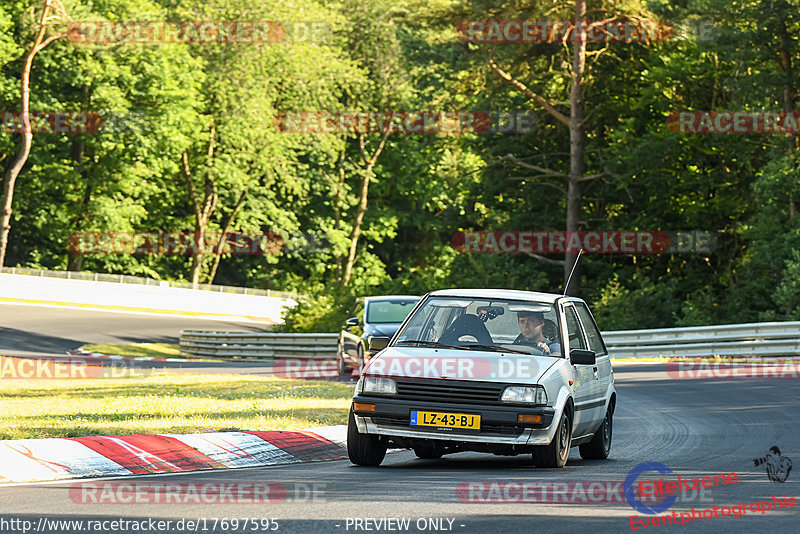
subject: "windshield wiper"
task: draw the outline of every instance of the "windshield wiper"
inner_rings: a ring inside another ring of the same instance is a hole
[[[503,352],[509,352],[528,355],[533,354],[529,352],[517,349],[510,349],[505,347],[499,346],[488,345],[474,344],[463,346],[467,348],[488,349],[492,349]]]
[[[413,343],[444,348],[455,349],[459,349],[463,347],[444,344],[433,341],[413,340],[403,340],[398,342],[395,344],[400,344]]]

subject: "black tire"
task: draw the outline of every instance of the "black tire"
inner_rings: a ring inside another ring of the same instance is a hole
[[[337,359],[337,367],[338,375],[340,378],[346,376],[347,372],[347,368],[346,366],[342,355],[338,355],[340,356]]]
[[[613,425],[613,411],[610,404],[603,421],[590,442],[579,446],[580,456],[585,459],[604,459],[608,458],[611,448]]]
[[[572,433],[572,426],[571,415],[565,409],[562,413],[557,430],[551,443],[546,446],[539,446],[535,448],[532,454],[534,466],[541,467],[561,468],[565,466],[569,455]]]
[[[354,419],[354,413],[351,407],[348,423],[347,434],[347,448],[349,458],[352,464],[363,466],[376,466],[380,465],[384,458],[387,451],[387,445],[382,443],[378,436],[362,434],[359,433]]]
[[[416,456],[421,459],[439,459],[443,456],[443,452],[437,450],[432,448],[427,448],[417,447],[412,449]]]

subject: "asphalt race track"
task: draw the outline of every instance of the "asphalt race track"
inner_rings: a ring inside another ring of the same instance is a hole
[[[233,331],[262,331],[266,328],[261,324],[229,322],[176,316],[163,316],[86,310],[79,308],[37,306],[0,303],[0,352],[6,355],[13,353],[63,353],[86,343],[105,344],[115,344],[145,342],[158,343],[178,343],[181,329]]]
[[[145,342],[156,343],[178,343],[181,330],[187,329],[229,331],[264,331],[267,326],[255,323],[232,322],[183,317],[177,317],[87,310],[76,308],[36,306],[0,303],[0,355],[26,357],[64,356],[66,351],[88,343],[103,344],[119,344]],[[272,370],[262,362],[208,362],[198,363],[157,361],[139,365],[148,368],[166,368],[177,371],[222,373],[267,374]]]
[[[448,532],[479,533],[630,532],[629,516],[638,515],[625,500],[623,483],[631,470],[643,462],[662,462],[674,472],[664,477],[669,480],[737,473],[736,483],[701,491],[684,492],[667,513],[689,511],[733,506],[800,495],[800,473],[796,467],[784,482],[770,482],[763,465],[756,467],[754,460],[765,456],[774,445],[780,448],[786,468],[790,461],[800,462],[800,415],[798,411],[800,380],[728,379],[679,380],[670,378],[660,365],[615,365],[618,396],[611,457],[604,461],[581,461],[575,448],[565,469],[535,469],[527,456],[507,457],[464,453],[437,460],[419,460],[409,451],[390,453],[380,468],[355,468],[347,460],[284,466],[124,479],[141,483],[238,483],[271,482],[284,484],[287,491],[284,502],[263,504],[172,502],[168,504],[128,503],[83,504],[76,491],[70,499],[69,487],[76,482],[0,487],[0,517],[38,521],[41,516],[53,519],[97,518],[101,519],[152,518],[174,521],[171,532],[190,532],[190,528],[174,529],[175,520],[205,518],[206,522],[194,526],[198,532],[263,532],[273,528],[249,530],[218,527],[212,530],[214,518],[276,518],[278,532]],[[715,517],[679,524],[648,527],[646,532],[798,533],[798,507],[760,513],[757,506],[740,517]],[[469,482],[486,484],[471,497],[485,499],[493,481],[506,485],[494,497],[520,500],[525,497],[509,483],[581,483],[581,489],[598,480],[606,490],[591,492],[589,499],[573,485],[555,504],[535,502],[539,493],[531,492],[525,502],[469,503],[470,493],[457,491]],[[375,521],[390,518],[408,519],[410,523],[384,523],[380,529]],[[651,471],[641,474],[639,480],[652,480],[663,476]],[[611,502],[590,502],[600,498]],[[68,531],[49,528],[55,533]]]

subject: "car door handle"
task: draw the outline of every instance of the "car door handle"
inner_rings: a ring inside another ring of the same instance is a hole
[[[596,379],[599,379],[598,370],[598,368],[597,367],[593,367],[593,372]]]

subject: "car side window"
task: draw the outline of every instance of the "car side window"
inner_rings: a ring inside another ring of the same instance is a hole
[[[418,312],[417,321],[409,326],[404,332],[400,340],[407,339],[414,339],[424,341],[437,341],[445,329],[451,323],[450,319],[453,313],[453,308],[433,306],[428,306]]]
[[[577,316],[573,307],[568,305],[565,309],[565,317],[569,340],[569,345],[570,349],[587,349]]]
[[[576,303],[576,309],[587,335],[590,350],[594,351],[596,355],[606,355],[607,351],[602,340],[600,333],[587,307],[581,303]]]
[[[362,299],[358,299],[354,307],[353,312],[353,316],[358,318],[360,323],[364,323],[366,319],[365,314],[365,304]]]

